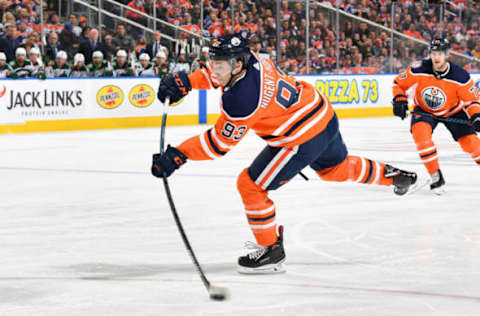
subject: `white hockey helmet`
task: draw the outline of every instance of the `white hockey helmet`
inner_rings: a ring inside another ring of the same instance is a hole
[[[21,47],[18,47],[15,52],[16,57],[17,56],[22,55],[26,56],[26,52],[25,48]]]
[[[78,53],[74,55],[74,64],[78,64],[76,63],[81,62],[84,63],[85,62],[85,58],[83,54],[82,53]]]
[[[161,50],[159,50],[156,55],[157,58],[162,58],[166,59],[166,54]]]
[[[2,60],[6,61],[6,56],[4,52],[0,52],[0,60]]]
[[[116,54],[116,57],[127,57],[127,52],[124,50],[123,49],[119,50]]]
[[[59,58],[65,60],[67,60],[67,53],[65,51],[61,50],[59,51],[58,51],[55,58]]]
[[[33,55],[32,54],[39,56],[41,55],[39,48],[35,47],[32,47],[29,52],[29,55]]]
[[[102,52],[100,51],[94,51],[92,55],[92,58],[102,58],[103,60],[103,56],[104,57]]]
[[[150,56],[146,53],[142,53],[139,57],[140,62],[141,60],[145,60],[150,61]]]

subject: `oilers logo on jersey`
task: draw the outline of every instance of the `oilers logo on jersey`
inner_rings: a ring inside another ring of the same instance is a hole
[[[440,89],[436,87],[430,86],[422,90],[421,96],[424,102],[430,109],[435,110],[442,108],[445,104],[446,100],[446,94]]]

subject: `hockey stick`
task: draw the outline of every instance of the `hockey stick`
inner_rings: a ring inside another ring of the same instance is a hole
[[[413,115],[417,115],[425,117],[433,118],[439,121],[447,122],[452,123],[460,124],[465,125],[472,126],[468,120],[459,119],[455,118],[447,117],[438,117],[433,115],[429,113],[423,112],[415,112],[409,111],[409,114],[413,116]]]
[[[181,235],[183,241],[199,275],[210,296],[210,299],[221,301],[229,298],[229,292],[227,288],[213,286],[206,277],[204,272],[197,259],[195,254],[185,233],[184,229],[177,212],[171,193],[167,178],[164,173],[162,178],[165,190],[170,207],[175,221],[178,229]],[[164,152],[165,129],[170,99],[167,97],[163,105],[163,110],[161,127],[160,138],[160,153],[163,154]]]

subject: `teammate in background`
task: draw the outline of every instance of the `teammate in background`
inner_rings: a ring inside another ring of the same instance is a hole
[[[1,52],[0,53],[0,78],[4,78],[9,77],[9,76],[12,71],[12,69],[8,63],[6,63],[7,58],[6,57],[5,53]]]
[[[161,50],[157,52],[154,63],[155,75],[160,76],[158,77],[162,78],[169,73],[169,66],[168,62],[166,58],[166,55],[164,51]]]
[[[115,77],[132,76],[134,76],[134,70],[130,62],[127,61],[127,54],[125,50],[119,50],[116,55],[116,60],[115,58],[112,64],[113,69],[113,73]]]
[[[10,64],[11,69],[12,67],[12,71],[9,76],[9,77],[14,79],[21,78],[29,77],[31,72],[31,71],[29,67],[31,66],[31,62],[26,58],[26,51],[24,48],[20,47],[16,49],[15,54],[16,59],[11,61]]]
[[[40,49],[34,46],[29,50],[29,55],[31,63],[30,70],[30,76],[32,77],[36,77],[42,79],[46,79],[46,74],[44,65],[41,56]]]
[[[457,65],[448,61],[449,49],[450,45],[446,39],[434,39],[430,45],[430,58],[409,67],[395,78],[393,88],[393,100],[394,114],[404,119],[407,115],[408,105],[406,94],[407,89],[416,85],[413,115],[411,121],[411,132],[421,159],[432,178],[431,189],[436,195],[444,193],[445,180],[440,169],[436,147],[432,139],[432,134],[438,123],[443,123],[464,151],[470,154],[475,162],[480,166],[480,141],[476,134],[480,129],[480,113],[479,92],[469,74],[463,69]],[[441,118],[449,117],[458,119],[469,120],[471,126],[462,124],[441,121],[429,115]]]
[[[279,225],[278,234],[275,219],[276,206],[268,196],[268,192],[279,188],[308,166],[315,170],[320,178],[327,181],[353,181],[366,184],[393,186],[396,194],[403,195],[419,183],[416,173],[403,171],[386,164],[361,157],[349,155],[340,133],[337,117],[329,101],[310,84],[286,75],[269,59],[262,59],[248,49],[248,41],[236,33],[212,40],[210,51],[213,69],[208,66],[188,75],[183,72],[174,73],[161,80],[157,96],[162,103],[168,96],[172,105],[186,96],[191,89],[205,89],[222,87],[221,115],[214,127],[199,135],[188,139],[176,148],[169,145],[165,153],[153,155],[152,174],[158,177],[169,176],[188,160],[209,160],[222,157],[243,138],[250,128],[268,144],[248,168],[243,170],[237,179],[237,187],[242,198],[248,222],[258,243],[257,250],[238,259],[239,273],[274,273],[283,271],[282,263],[285,259],[283,244],[283,227]]]
[[[206,47],[202,47],[200,57],[196,58],[192,63],[192,72],[193,72],[197,69],[201,68],[205,68],[207,64],[209,61],[209,49],[206,45]]]
[[[190,73],[190,64],[187,62],[185,49],[181,48],[180,52],[176,61],[170,64],[170,72],[172,73],[181,71],[186,73]]]
[[[46,73],[48,78],[59,77],[69,77],[71,71],[71,67],[70,66],[67,62],[67,53],[62,50],[57,52],[54,63],[51,65],[46,67]]]
[[[83,54],[81,53],[77,53],[74,57],[74,61],[70,75],[70,77],[77,77],[75,78],[84,77],[89,77],[89,71],[87,67],[85,65],[85,58]]]
[[[138,76],[155,76],[155,69],[153,65],[150,61],[150,56],[146,53],[142,53],[139,57],[139,64],[137,64],[137,67],[136,72]]]
[[[113,70],[111,66],[108,61],[104,60],[103,53],[100,51],[94,51],[92,54],[92,63],[87,66],[91,75],[94,77],[109,77],[113,76]]]

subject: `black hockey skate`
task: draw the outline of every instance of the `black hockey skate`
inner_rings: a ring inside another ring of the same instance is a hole
[[[431,185],[430,183],[430,188],[433,192],[434,193],[438,195],[441,195],[445,193],[445,189],[444,184],[445,186],[445,181],[442,174],[441,170],[438,170],[438,171],[431,175],[432,181]]]
[[[245,274],[269,274],[286,272],[283,263],[286,257],[283,245],[283,226],[278,226],[279,234],[277,242],[270,246],[265,247],[252,243],[247,243],[247,247],[256,250],[246,255],[238,258],[238,272]]]
[[[387,178],[393,178],[394,193],[398,195],[404,195],[408,192],[409,194],[414,192],[418,190],[422,187],[429,183],[426,181],[421,181],[423,182],[418,181],[418,175],[414,172],[410,172],[398,169],[392,166],[387,164],[384,171],[384,176]]]

